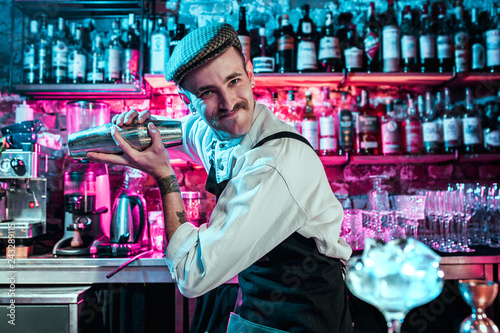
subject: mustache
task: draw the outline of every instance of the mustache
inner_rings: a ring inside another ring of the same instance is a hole
[[[239,101],[233,106],[232,110],[228,111],[226,110],[228,109],[219,109],[214,118],[213,116],[212,123],[215,124],[216,124],[219,119],[224,116],[240,109],[249,110],[249,103],[246,101]]]

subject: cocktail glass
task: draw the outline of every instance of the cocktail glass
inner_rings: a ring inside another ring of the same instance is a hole
[[[496,298],[498,291],[498,284],[492,281],[470,279],[468,280],[459,280],[459,289],[461,294],[464,299],[472,308],[472,314],[465,318],[460,327],[460,333],[470,333],[474,332],[489,333],[498,333],[499,329],[492,320],[487,317],[485,312],[486,308],[490,306]]]
[[[381,311],[387,321],[389,333],[399,333],[405,316],[411,309],[429,302],[435,298],[441,293],[443,286],[443,273],[439,267],[440,257],[425,245],[413,238],[397,239],[386,243],[371,239],[366,239],[363,255],[352,257],[347,264],[346,284],[353,294],[362,300],[371,304]]]

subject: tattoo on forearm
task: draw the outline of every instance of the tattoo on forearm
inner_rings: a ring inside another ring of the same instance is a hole
[[[180,189],[175,175],[171,175],[156,181],[160,190],[161,196],[163,196],[172,192],[179,192],[180,194]]]
[[[182,212],[176,212],[176,214],[178,217],[179,218],[179,222],[182,224],[186,222],[189,222],[187,218],[186,213],[185,211],[180,211]]]

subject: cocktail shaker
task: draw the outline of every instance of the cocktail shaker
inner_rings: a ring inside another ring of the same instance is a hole
[[[70,156],[77,158],[85,158],[88,152],[96,152],[114,154],[121,154],[122,150],[116,144],[111,135],[111,129],[116,125],[112,123],[108,123],[103,125],[91,128],[81,131],[69,134],[68,139],[68,147]],[[147,126],[149,122],[153,122],[160,132],[165,149],[182,144],[182,130],[180,121],[172,120],[149,120],[141,124],[134,124],[129,126],[117,127],[123,138],[136,150],[142,151],[151,146],[151,138],[149,135]]]

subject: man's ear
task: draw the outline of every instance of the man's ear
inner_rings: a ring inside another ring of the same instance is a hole
[[[249,77],[251,83],[251,87],[254,88],[256,84],[255,83],[255,79],[253,69],[253,65],[251,61],[250,60],[246,60],[245,65],[248,77]]]
[[[189,107],[190,103],[190,101],[186,94],[182,91],[181,92],[180,88],[178,94],[181,100]]]

